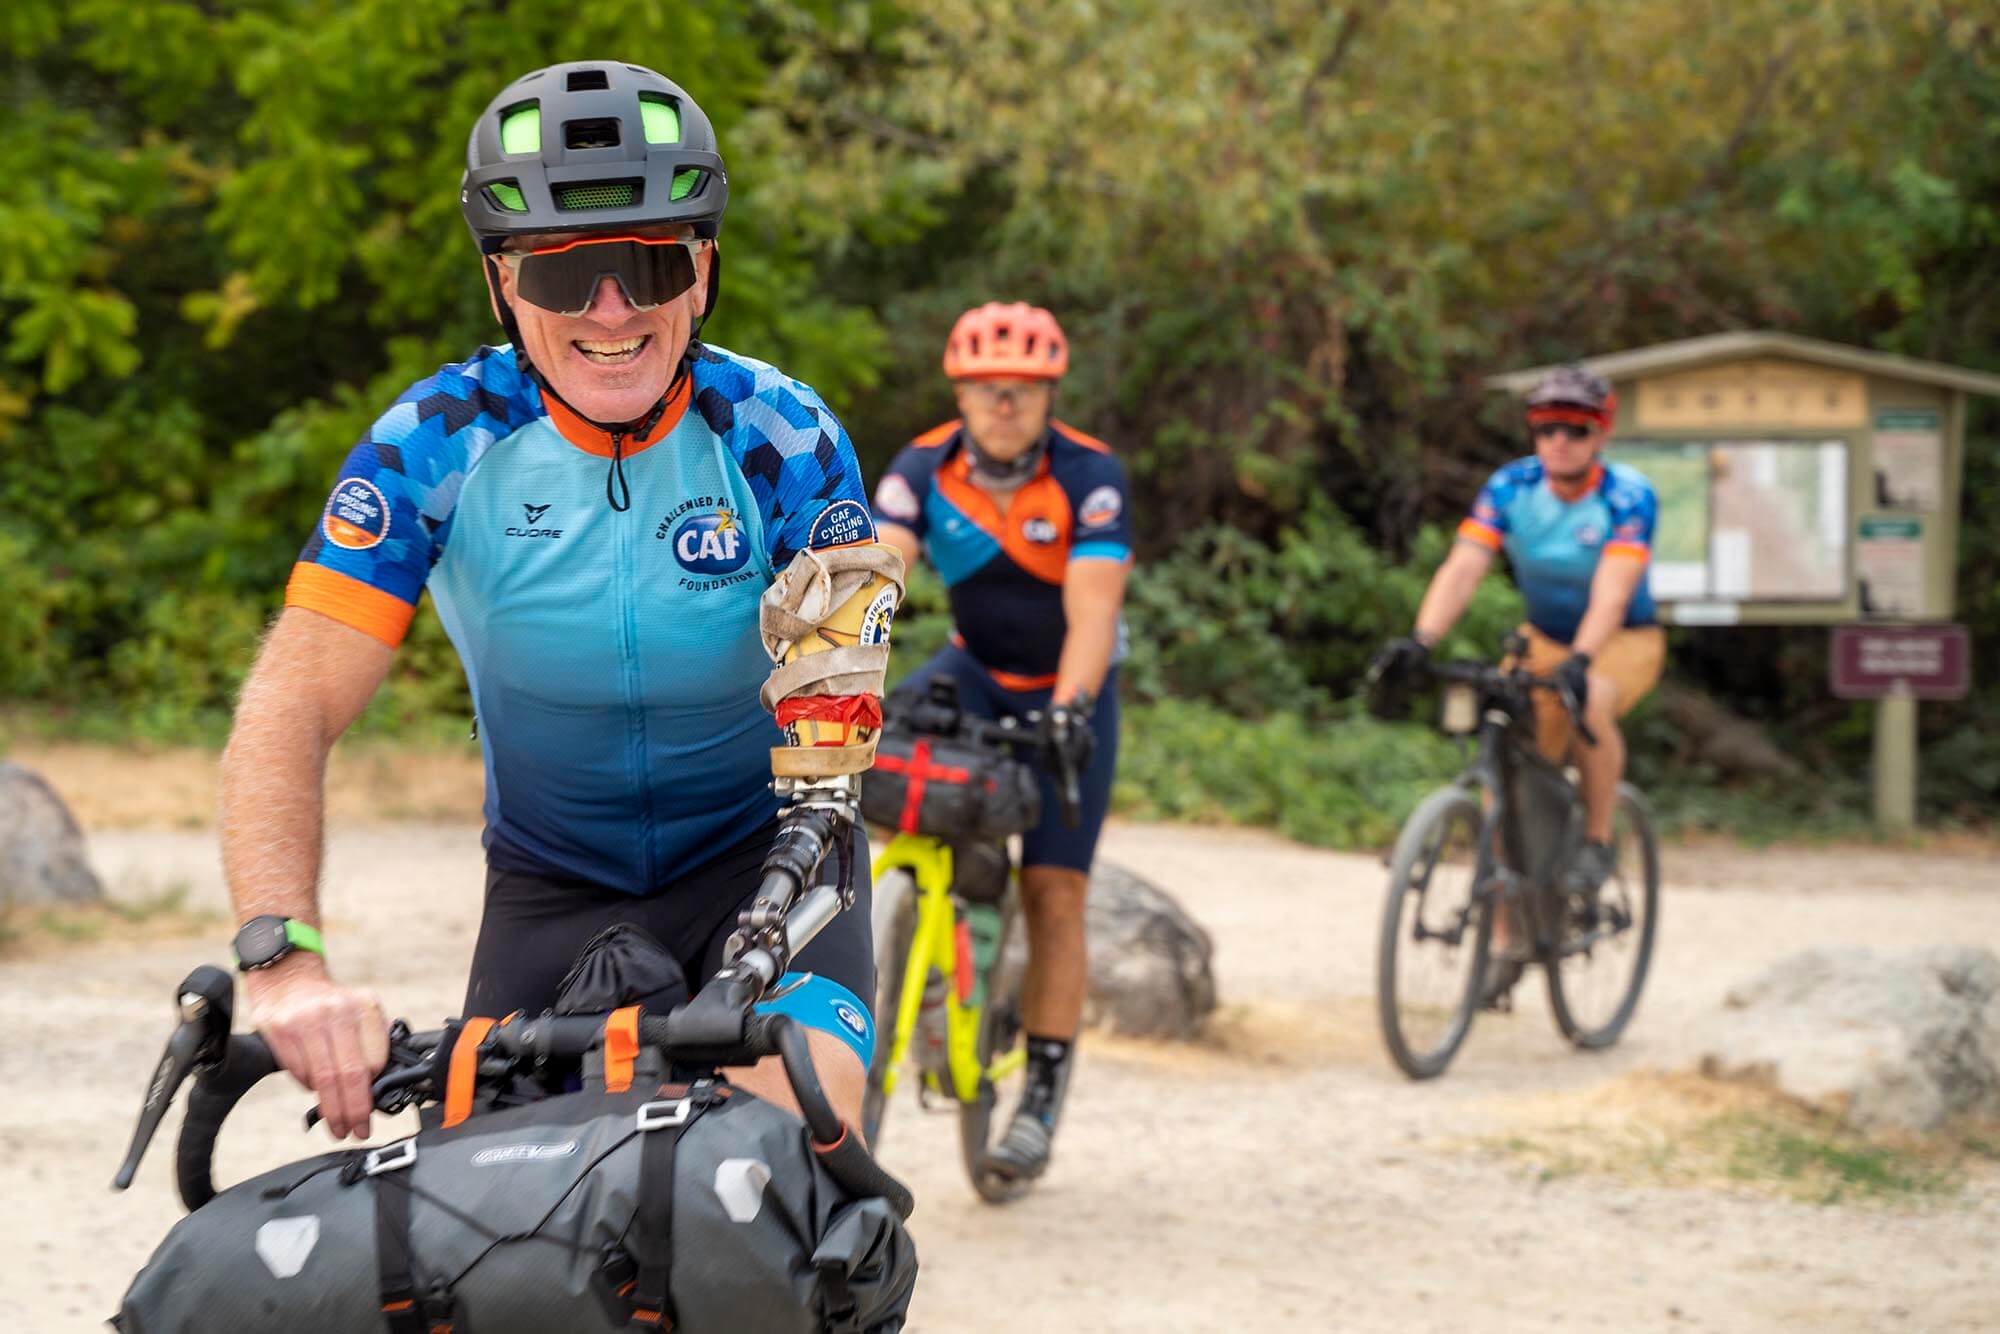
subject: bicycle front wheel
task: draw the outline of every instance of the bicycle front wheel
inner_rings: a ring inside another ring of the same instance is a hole
[[[1481,895],[1483,812],[1474,794],[1454,786],[1429,795],[1406,822],[1391,858],[1390,881],[1378,946],[1378,1013],[1385,1043],[1395,1064],[1412,1079],[1430,1079],[1443,1072],[1467,1035],[1477,1007],[1491,930],[1486,898]]]
[[[1593,903],[1570,900],[1562,905],[1563,921],[1555,952],[1546,969],[1552,1011],[1560,1032],[1580,1049],[1602,1049],[1616,1042],[1634,1014],[1648,973],[1657,925],[1659,886],[1658,850],[1646,803],[1635,788],[1620,785],[1613,834],[1614,869]]]
[[[1026,965],[1025,928],[1013,890],[1003,907],[1003,924],[978,1030],[976,1052],[983,1071],[975,1098],[958,1106],[962,1163],[975,1190],[986,1203],[1006,1203],[1026,1193],[1033,1182],[996,1173],[988,1164],[987,1154],[1008,1123],[1000,1114],[1001,1091],[987,1075],[998,1072],[1008,1092],[1008,1104],[1017,1101],[1022,1084],[1018,1060],[1023,1034],[1020,1000]]]
[[[889,1097],[883,1086],[895,1044],[895,1032],[907,963],[914,941],[917,913],[917,888],[912,874],[898,868],[885,874],[873,887],[873,927],[877,978],[875,1002],[876,1042],[868,1074],[862,1112],[862,1137],[871,1151],[879,1151]]]

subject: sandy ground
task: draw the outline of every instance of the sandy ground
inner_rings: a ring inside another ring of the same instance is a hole
[[[1828,942],[1899,948],[1950,940],[2000,948],[2000,871],[1990,857],[1869,849],[1743,852],[1703,847],[1669,859],[1661,941],[1647,998],[1623,1045],[1607,1055],[1580,1056],[1558,1040],[1536,983],[1513,1016],[1483,1016],[1447,1077],[1419,1087],[1402,1080],[1379,1050],[1371,1004],[1373,943],[1384,874],[1375,858],[1318,852],[1245,831],[1114,825],[1103,852],[1169,888],[1213,931],[1224,1008],[1219,1040],[1197,1047],[1087,1041],[1053,1172],[1033,1196],[1004,1210],[979,1205],[959,1174],[954,1125],[901,1102],[891,1114],[884,1160],[918,1192],[914,1231],[925,1264],[910,1328],[919,1331],[1749,1329],[1972,1330],[2000,1323],[2000,1182],[1976,1173],[1958,1195],[1918,1205],[1809,1205],[1736,1189],[1670,1187],[1588,1173],[1550,1178],[1476,1147],[1519,1113],[1567,1098],[1584,1113],[1641,1071],[1685,1066],[1691,1028],[1728,986],[1793,948]],[[106,1189],[170,1019],[172,987],[191,965],[225,957],[221,927],[204,937],[82,946],[0,961],[0,1201],[0,1332],[92,1329],[175,1217],[165,1131],[130,1194]],[[345,827],[331,844],[327,899],[336,968],[422,1027],[455,1006],[476,923],[477,831],[457,824]],[[92,852],[120,897],[137,900],[184,883],[195,905],[223,903],[212,833],[163,830],[96,834]],[[300,1094],[272,1083],[230,1125],[218,1174],[229,1180],[320,1148],[297,1131]]]

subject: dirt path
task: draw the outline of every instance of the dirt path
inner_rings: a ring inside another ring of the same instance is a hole
[[[2000,1290],[2000,1183],[1983,1173],[1939,1204],[1822,1207],[1736,1191],[1644,1185],[1600,1175],[1544,1176],[1473,1147],[1527,1109],[1569,1097],[1587,1120],[1595,1094],[1641,1070],[1685,1063],[1689,1027],[1734,980],[1807,943],[1855,943],[1894,948],[1951,940],[2000,948],[2000,873],[1988,859],[1940,855],[1699,851],[1672,862],[1653,984],[1627,1042],[1603,1057],[1577,1056],[1559,1043],[1534,985],[1516,1015],[1483,1018],[1448,1077],[1423,1087],[1405,1083],[1380,1055],[1371,1005],[1373,936],[1382,876],[1374,858],[1317,852],[1244,831],[1114,825],[1104,853],[1167,886],[1214,932],[1224,1008],[1217,1041],[1190,1049],[1101,1039],[1088,1043],[1052,1175],[1032,1198],[1002,1211],[978,1205],[957,1172],[955,1127],[903,1103],[893,1111],[884,1157],[919,1193],[914,1229],[924,1260],[913,1330],[1499,1330],[1611,1328],[1970,1330],[1991,1327]],[[191,965],[223,956],[220,928],[209,938],[93,946],[0,963],[0,1091],[0,1331],[93,1329],[175,1215],[164,1143],[126,1196],[105,1189],[170,1017],[171,988]],[[335,966],[417,1024],[434,1023],[455,1007],[476,919],[477,832],[460,826],[349,828],[333,841],[328,888]],[[136,900],[183,882],[195,904],[222,902],[212,834],[191,831],[97,834],[92,850],[119,895]],[[296,1131],[299,1095],[271,1086],[231,1126],[219,1172],[229,1179],[319,1148]]]

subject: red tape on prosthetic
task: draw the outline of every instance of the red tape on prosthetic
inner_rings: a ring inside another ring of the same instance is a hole
[[[810,695],[789,698],[780,702],[776,711],[776,721],[781,728],[802,721],[835,723],[880,730],[883,718],[880,697],[873,695],[824,696]]]

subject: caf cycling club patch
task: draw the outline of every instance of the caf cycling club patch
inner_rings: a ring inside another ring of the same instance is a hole
[[[350,477],[341,480],[333,490],[322,519],[322,530],[327,541],[340,548],[357,551],[370,549],[380,544],[388,534],[390,522],[389,505],[382,491],[374,483],[362,478]]]
[[[875,534],[873,524],[866,507],[856,500],[844,499],[829,504],[815,519],[809,531],[807,546],[813,549],[825,549],[874,540]]]

